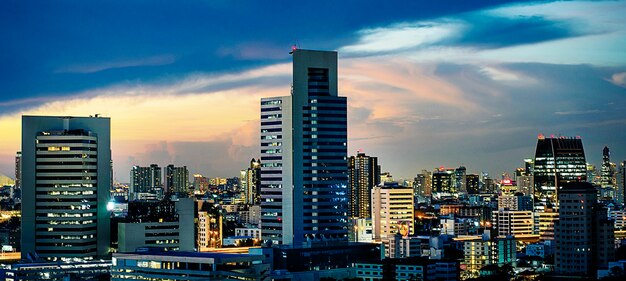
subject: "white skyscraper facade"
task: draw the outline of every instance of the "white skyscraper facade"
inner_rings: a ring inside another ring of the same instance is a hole
[[[309,245],[318,241],[347,241],[348,234],[347,153],[347,101],[345,97],[339,97],[337,91],[337,52],[302,50],[293,51],[293,80],[291,96],[261,99],[261,181],[262,235],[264,240],[271,240],[276,244]]]

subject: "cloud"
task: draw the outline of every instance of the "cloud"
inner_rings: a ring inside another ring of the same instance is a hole
[[[620,73],[616,73],[612,75],[610,79],[607,80],[615,85],[626,88],[626,72],[622,72]]]
[[[421,22],[396,24],[388,27],[373,28],[359,31],[359,40],[356,44],[343,47],[339,51],[347,53],[376,53],[396,51],[419,47],[424,47],[458,35],[462,30],[463,26],[459,23],[442,21],[438,22]]]
[[[593,110],[575,111],[558,111],[553,114],[560,115],[581,115],[598,113],[602,113],[603,111],[595,109]]]
[[[590,145],[596,142],[622,144],[626,136],[621,128],[626,117],[623,103],[614,102],[624,97],[626,57],[617,43],[624,39],[623,30],[610,25],[596,34],[578,25],[568,25],[579,17],[592,25],[602,24],[598,10],[610,13],[607,18],[622,22],[615,11],[606,11],[610,5],[599,3],[559,2],[562,6],[539,3],[530,4],[538,13],[518,5],[493,11],[481,11],[425,21],[407,22],[368,28],[356,33],[356,40],[340,48],[339,94],[349,98],[349,151],[360,149],[379,157],[384,169],[401,176],[410,176],[424,168],[465,164],[474,172],[486,170],[496,174],[514,169],[514,163],[532,155],[536,134],[541,132],[588,136]],[[26,109],[0,113],[1,148],[0,172],[12,171],[14,151],[19,150],[20,114],[69,115],[91,115],[99,113],[112,118],[113,153],[117,180],[126,181],[130,165],[165,164],[189,165],[191,173],[197,172],[210,176],[233,176],[253,157],[258,157],[259,101],[261,97],[289,95],[291,63],[276,63],[237,72],[215,73],[190,73],[180,78],[147,83],[127,82],[77,93],[62,100],[43,100]],[[502,22],[515,27],[521,26],[530,31],[548,32],[549,36],[512,40],[520,34],[514,32],[499,40],[500,44],[477,40],[474,36],[489,36],[500,32],[495,26]],[[256,59],[265,55],[271,58],[274,46],[268,44],[268,49],[221,50],[221,54],[239,59]],[[490,17],[482,22],[472,19],[483,13]],[[573,7],[584,7],[589,13],[574,13]],[[618,146],[614,155],[621,155]]]
[[[248,42],[232,46],[226,46],[220,47],[217,51],[217,55],[222,56],[230,56],[242,60],[270,60],[285,59],[289,57],[290,46],[279,46],[265,42]]]
[[[94,73],[106,70],[130,67],[145,66],[155,66],[171,64],[175,62],[175,57],[171,55],[161,55],[149,57],[136,59],[125,59],[87,64],[75,64],[60,68],[55,71],[57,73],[81,73],[85,74],[90,73]]]

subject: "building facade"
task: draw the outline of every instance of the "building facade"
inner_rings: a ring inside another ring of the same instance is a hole
[[[194,204],[193,199],[187,198],[181,198],[176,201],[171,201],[167,199],[159,202],[149,201],[134,201],[129,203],[129,213],[125,222],[118,223],[118,234],[119,252],[133,252],[137,249],[143,247],[149,247],[160,248],[166,250],[171,250],[192,251],[194,248]]]
[[[597,203],[597,192],[591,183],[569,183],[559,190],[559,218],[555,226],[555,241],[556,245],[555,258],[555,270],[557,274],[575,276],[583,276],[594,277],[598,269],[607,266],[614,258],[614,228],[613,221],[607,218],[607,209]]]
[[[585,153],[584,152],[582,141],[579,137],[574,138],[568,137],[545,137],[539,134],[534,161],[534,199],[535,207],[540,210],[549,207],[557,207],[558,191],[564,184],[571,182],[583,182],[587,180]]]
[[[171,194],[175,194],[180,197],[181,196],[185,196],[188,192],[189,173],[186,166],[177,167],[172,164],[165,167],[165,182],[166,192]]]
[[[132,168],[130,174],[129,200],[136,200],[148,197],[152,198],[155,197],[159,199],[163,198],[162,169],[156,164],[152,164],[148,167],[134,166]]]
[[[348,241],[348,217],[347,132],[347,99],[337,95],[337,52],[301,50],[293,51],[293,77],[292,96],[261,99],[261,184],[262,234],[264,240],[270,240],[278,244],[302,245],[324,240]]]
[[[111,173],[110,118],[93,117],[22,116],[22,259],[29,260],[41,258],[47,260],[86,260],[98,258],[105,258],[109,255],[110,227],[110,220],[106,205],[110,198]]]
[[[375,240],[386,239],[398,233],[405,237],[414,234],[414,213],[413,192],[412,188],[402,187],[397,187],[379,186],[372,189],[372,221],[373,237]]]
[[[355,156],[350,156],[348,163],[349,187],[349,201],[350,211],[349,216],[352,218],[371,218],[371,192],[372,188],[380,183],[380,168],[377,157],[368,156],[363,153],[359,153]]]

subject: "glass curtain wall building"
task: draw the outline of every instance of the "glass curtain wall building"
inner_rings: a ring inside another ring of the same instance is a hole
[[[579,137],[545,137],[539,134],[536,150],[534,165],[534,198],[535,206],[544,207],[557,207],[558,189],[568,182],[582,182],[586,181],[586,161],[582,141]]]

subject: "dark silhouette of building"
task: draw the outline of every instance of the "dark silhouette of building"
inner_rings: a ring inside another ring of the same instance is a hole
[[[615,185],[613,175],[614,177],[613,169],[610,160],[610,151],[609,149],[606,145],[603,150],[603,155],[600,174],[600,185],[604,187],[605,186],[611,186]]]
[[[349,195],[350,217],[357,218],[371,218],[371,192],[372,188],[380,183],[380,168],[377,157],[368,156],[363,153],[359,153],[355,156],[350,156],[348,163],[349,187]]]
[[[597,202],[597,192],[591,183],[584,182],[575,182],[566,184],[559,189],[559,218],[555,223],[555,241],[556,245],[555,258],[555,272],[560,275],[595,277],[598,268],[606,267],[614,257],[614,228],[613,221],[607,218],[607,209]]]
[[[475,174],[467,174],[466,177],[466,185],[467,193],[470,194],[479,194],[480,190],[479,175]]]
[[[537,143],[534,164],[534,200],[535,206],[549,207],[553,206],[557,206],[558,192],[560,187],[569,182],[582,182],[586,181],[586,163],[582,140],[578,137],[574,138],[570,137],[546,137],[539,135]]]

